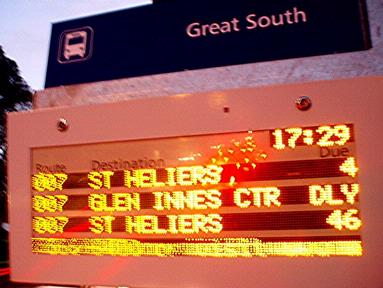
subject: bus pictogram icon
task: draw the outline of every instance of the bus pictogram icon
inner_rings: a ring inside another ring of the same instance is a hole
[[[58,62],[63,64],[68,63],[88,60],[92,56],[93,42],[93,29],[90,27],[83,27],[75,29],[67,30],[62,32],[60,38],[60,42],[58,54]]]

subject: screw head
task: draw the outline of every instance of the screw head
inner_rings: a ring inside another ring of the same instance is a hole
[[[61,132],[64,132],[68,130],[69,126],[69,124],[67,120],[63,118],[60,118],[57,123],[57,130]]]
[[[302,111],[306,111],[311,108],[312,104],[311,99],[307,96],[301,96],[295,101],[296,105],[297,108]]]

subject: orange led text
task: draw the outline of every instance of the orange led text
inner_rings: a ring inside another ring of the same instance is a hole
[[[45,173],[39,173],[32,176],[32,185],[33,189],[40,192],[47,191],[55,191],[57,190],[62,191],[63,189],[63,185],[68,178],[68,175],[63,173],[57,173],[53,174]]]
[[[126,231],[127,233],[148,234],[181,234],[206,233],[220,233],[224,227],[221,223],[222,217],[218,214],[210,214],[206,215],[200,214],[195,214],[191,215],[166,215],[166,225],[164,228],[160,228],[158,216],[147,215],[137,216],[125,216]]]
[[[173,208],[179,210],[187,208],[192,209],[198,210],[209,209],[218,209],[223,204],[220,198],[221,192],[217,190],[212,189],[210,190],[200,190],[184,191],[162,192],[153,192],[155,199],[155,204],[153,208],[160,211],[163,210],[169,210]]]
[[[234,202],[238,207],[243,208],[248,208],[251,206],[259,207],[263,206],[270,207],[273,205],[278,207],[282,205],[278,199],[281,192],[277,187],[258,187],[256,188],[239,188],[234,191]]]
[[[333,185],[327,184],[329,185],[309,185],[309,200],[312,205],[316,206],[320,206],[324,204],[335,206],[336,205],[340,205],[344,204],[344,200],[335,198],[333,189]],[[340,187],[341,192],[346,196],[346,202],[350,204],[354,204],[355,198],[359,192],[359,184],[341,184]]]
[[[140,210],[140,197],[139,193],[114,193],[109,195],[105,194],[90,194],[88,198],[88,203],[89,207],[92,211],[101,212],[110,212],[123,211]],[[110,201],[107,200],[110,199]]]
[[[32,201],[33,205],[33,209],[37,212],[61,212],[63,211],[63,207],[67,201],[68,200],[68,196],[64,195],[37,195],[33,197]]]

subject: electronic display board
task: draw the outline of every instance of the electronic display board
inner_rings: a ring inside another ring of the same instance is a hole
[[[179,95],[97,105],[43,109],[21,113],[11,113],[8,117],[8,168],[11,280],[19,282],[55,284],[145,287],[331,287],[380,287],[382,262],[381,233],[383,195],[380,190],[383,184],[381,174],[383,165],[381,144],[383,140],[381,104],[382,76],[350,79]],[[306,111],[297,110],[295,102],[302,94],[311,98],[312,108]],[[56,126],[64,121],[68,125],[66,130]]]
[[[358,171],[353,124],[341,124],[337,123],[306,127],[292,127],[281,129],[144,140],[32,149],[32,251],[36,253],[58,255],[176,256],[248,257],[255,256],[362,256],[362,245],[360,230],[362,223],[358,202],[360,189],[357,179]],[[68,167],[67,154],[73,159]],[[56,163],[47,166],[42,163]]]

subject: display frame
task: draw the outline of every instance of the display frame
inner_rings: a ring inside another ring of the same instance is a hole
[[[383,87],[382,77],[365,78],[286,85],[270,87],[228,90],[190,95],[186,94],[107,104],[75,107],[48,109],[9,114],[8,131],[9,155],[10,235],[12,275],[13,281],[61,284],[104,285],[129,285],[143,287],[179,287],[180,282],[185,287],[192,286],[223,287],[227,282],[244,287],[252,287],[257,283],[261,286],[279,286],[295,280],[292,275],[298,271],[305,272],[299,283],[310,285],[327,283],[333,285],[344,283],[366,285],[365,275],[369,275],[367,282],[372,286],[380,281],[378,276],[379,256],[379,221],[383,218],[377,204],[382,198],[377,188],[381,182],[377,168],[382,167],[382,163],[369,147],[373,143],[379,144],[382,137],[378,125],[371,130],[371,125],[381,122],[382,117],[379,112],[379,93]],[[360,169],[359,179],[362,189],[360,200],[363,221],[362,234],[364,253],[362,257],[300,258],[268,258],[232,259],[188,257],[159,258],[155,257],[77,256],[37,255],[31,252],[31,204],[30,189],[31,161],[30,152],[34,148],[122,141],[245,131],[251,129],[268,129],[326,124],[353,123],[357,142],[357,158]],[[295,100],[302,95],[310,96],[314,106],[309,111],[301,111],[295,107]],[[59,119],[66,119],[70,127],[62,133],[55,127]],[[342,267],[347,273],[347,279],[336,273],[334,267]],[[276,270],[280,277],[272,277]],[[196,279],[195,272],[202,276]]]

